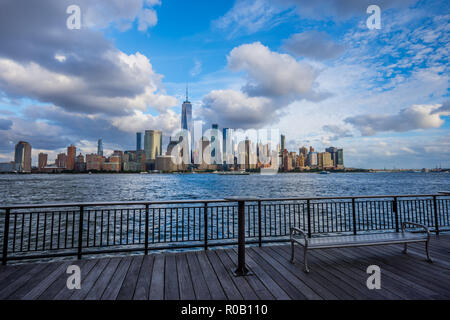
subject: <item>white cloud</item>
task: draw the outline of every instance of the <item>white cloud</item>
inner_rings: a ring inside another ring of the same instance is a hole
[[[367,136],[372,136],[379,132],[385,132],[389,131],[400,132],[404,132],[419,129],[424,129],[439,128],[446,122],[439,116],[444,115],[449,115],[450,113],[433,113],[433,111],[441,107],[443,105],[413,105],[415,106],[403,109],[397,114],[388,115],[382,114],[372,114],[362,115],[346,118],[345,122],[351,124],[361,131],[362,135]]]
[[[233,71],[243,71],[247,72],[249,79],[243,90],[251,96],[267,96],[272,97],[310,95],[313,91],[313,84],[319,73],[309,65],[298,61],[288,54],[282,54],[271,51],[268,47],[263,45],[259,41],[254,43],[242,45],[232,50],[228,57],[228,66]]]

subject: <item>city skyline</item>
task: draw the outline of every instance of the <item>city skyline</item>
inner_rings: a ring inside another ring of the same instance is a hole
[[[276,127],[287,137],[285,143],[289,151],[312,145],[321,150],[336,145],[345,150],[346,166],[362,168],[421,168],[450,167],[450,111],[448,99],[448,6],[445,1],[384,1],[380,3],[382,23],[380,30],[369,30],[366,25],[368,0],[353,2],[347,6],[326,2],[314,6],[302,1],[271,2],[267,0],[238,0],[231,2],[210,2],[202,0],[191,4],[181,1],[153,1],[133,0],[125,5],[101,0],[94,6],[85,1],[43,1],[39,3],[26,3],[28,10],[21,10],[23,3],[9,0],[2,3],[0,13],[0,31],[0,40],[4,44],[0,49],[0,162],[7,162],[14,158],[14,147],[20,140],[32,144],[33,165],[37,165],[40,152],[54,159],[72,144],[87,154],[98,152],[98,139],[102,137],[105,155],[118,150],[135,150],[137,133],[152,130],[163,131],[162,144],[167,147],[171,134],[179,128],[183,115],[183,101],[190,101],[193,120],[203,121],[206,128],[217,122],[222,128],[253,129]],[[80,5],[83,22],[80,30],[69,30],[66,26],[68,4]],[[188,15],[193,21],[182,28],[174,22]],[[16,43],[30,43],[29,50],[23,51]],[[184,93],[189,82],[189,97]]]

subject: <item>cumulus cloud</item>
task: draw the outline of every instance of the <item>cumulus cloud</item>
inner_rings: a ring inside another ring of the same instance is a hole
[[[134,54],[126,54],[115,48],[112,42],[108,41],[101,32],[85,27],[80,30],[68,30],[65,25],[66,14],[65,9],[69,1],[58,1],[26,2],[27,10],[22,10],[24,5],[21,1],[7,1],[2,6],[0,13],[0,42],[4,45],[0,46],[0,88],[10,98],[30,98],[46,103],[52,103],[72,112],[115,114],[131,114],[135,109],[143,111],[150,107],[158,111],[177,105],[177,100],[173,97],[167,96],[162,85],[162,76],[155,72],[149,59],[138,52]],[[133,19],[140,11],[145,12],[143,0],[126,1],[80,1],[75,3],[81,6],[82,15],[86,21],[97,21],[99,26],[120,21],[124,19]],[[145,1],[145,5],[158,5],[160,1]]]
[[[306,31],[306,32],[294,34],[288,39],[284,41],[284,48],[297,56],[320,60],[332,59],[340,56],[344,52],[345,48],[344,46],[334,42],[326,32],[312,31]]]
[[[307,96],[314,91],[313,84],[318,74],[316,70],[308,64],[298,61],[288,54],[282,54],[271,51],[268,47],[263,45],[259,41],[251,44],[245,44],[235,48],[231,52],[228,57],[228,66],[233,71],[245,71],[248,75],[248,83],[241,89],[251,96],[284,97],[298,97],[303,95]]]
[[[330,141],[334,141],[338,140],[342,138],[353,137],[353,135],[350,130],[344,127],[335,125],[326,125],[321,128],[326,132],[331,133],[331,137],[328,137]]]
[[[403,109],[397,114],[390,115],[380,114],[374,114],[362,115],[346,118],[344,122],[351,124],[361,131],[363,136],[372,136],[379,132],[387,132],[391,131],[398,132],[404,132],[419,129],[428,129],[441,127],[445,121],[441,117],[441,115],[449,115],[449,111],[433,113],[443,106],[441,105],[415,105],[411,107]]]
[[[204,97],[202,115],[208,121],[216,121],[233,128],[253,128],[276,123],[284,108],[296,100],[307,99],[317,101],[327,97],[327,93],[317,91],[317,85],[315,81],[318,75],[318,71],[308,64],[297,60],[289,54],[283,54],[272,51],[259,42],[244,44],[233,49],[227,57],[229,69],[235,72],[244,72],[247,80],[240,90],[214,90]]]
[[[209,121],[219,123],[224,127],[248,129],[249,128],[258,127],[262,125],[277,120],[274,116],[276,108],[271,99],[264,97],[249,97],[246,93],[233,90],[214,90],[203,98],[203,105],[202,116]]]

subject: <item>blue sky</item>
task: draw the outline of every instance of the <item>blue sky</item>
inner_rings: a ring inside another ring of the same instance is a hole
[[[73,142],[82,153],[95,152],[97,138],[103,137],[106,153],[116,149],[133,149],[134,132],[149,129],[161,129],[167,137],[180,126],[180,108],[188,82],[196,118],[207,125],[216,121],[220,126],[248,129],[277,128],[286,134],[290,151],[297,151],[303,144],[321,150],[331,145],[344,148],[346,166],[369,168],[396,168],[450,167],[450,143],[448,71],[450,10],[448,1],[393,0],[389,1],[343,0],[337,1],[276,0],[194,1],[174,0],[99,0],[94,3],[86,0],[28,2],[5,0],[0,5],[0,80],[0,161],[11,161],[15,142],[25,140],[32,144],[34,160],[39,152],[47,152],[51,160]],[[81,7],[82,30],[68,30],[65,25],[68,14],[64,11],[71,3]],[[381,30],[368,30],[366,8],[375,3],[381,8]]]

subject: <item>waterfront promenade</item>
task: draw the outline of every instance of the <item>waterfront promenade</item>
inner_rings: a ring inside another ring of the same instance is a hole
[[[59,300],[80,300],[91,299],[114,300],[130,299],[141,300],[223,300],[252,300],[267,299],[296,300],[311,299],[315,300],[392,299],[450,299],[450,234],[442,234],[438,237],[432,236],[431,253],[434,263],[430,264],[425,261],[423,244],[410,244],[408,254],[403,254],[401,244],[379,247],[332,249],[310,252],[311,273],[307,274],[302,271],[301,248],[296,248],[298,258],[293,265],[289,261],[289,245],[279,245],[247,248],[247,265],[253,275],[245,277],[234,277],[232,273],[236,266],[237,254],[236,249],[225,249],[165,254],[155,254],[44,263],[30,263],[0,267],[0,299]],[[67,277],[66,268],[73,264],[80,266],[82,273],[81,290],[69,290],[66,286]],[[370,290],[366,287],[367,267],[374,264],[381,267],[381,290]]]

